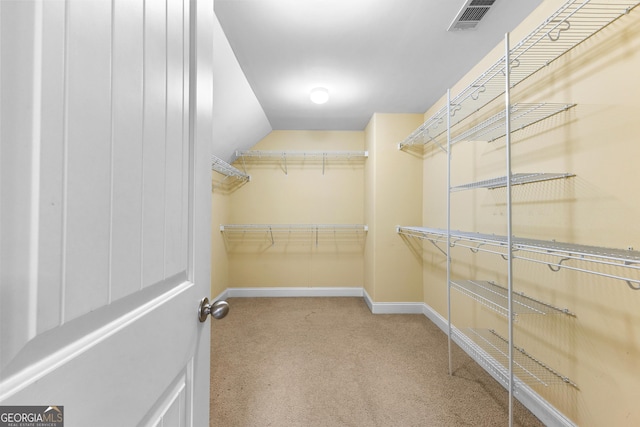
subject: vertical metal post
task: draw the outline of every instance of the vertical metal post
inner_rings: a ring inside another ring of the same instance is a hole
[[[511,141],[510,134],[511,130],[510,121],[511,117],[510,106],[510,58],[509,33],[505,33],[505,110],[506,152],[507,186],[507,236],[508,258],[508,315],[509,367],[509,427],[513,427],[513,408],[514,388],[513,359],[514,355],[513,351],[514,347],[513,336],[513,274],[512,270],[513,266],[512,241],[512,182],[511,159]]]
[[[446,111],[447,117],[447,148],[446,152],[447,158],[447,254],[447,296],[448,344],[448,355],[449,375],[452,375],[453,371],[452,366],[451,319],[451,253],[450,255],[451,246],[450,242],[451,238],[451,137],[450,126],[451,108],[450,89],[447,89],[447,107]]]

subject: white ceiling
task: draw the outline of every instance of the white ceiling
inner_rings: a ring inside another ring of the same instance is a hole
[[[363,130],[374,113],[423,113],[504,38],[504,34],[517,26],[543,0],[497,0],[475,30],[463,31],[446,31],[465,1],[461,0],[215,0],[215,11],[235,58],[230,54],[226,61],[237,62],[248,87],[259,103],[272,129],[337,130]],[[218,84],[218,99],[237,99],[233,106],[228,104],[222,108],[228,114],[230,108],[242,112],[244,107],[233,85]],[[316,86],[326,87],[330,93],[329,103],[316,105],[309,101],[309,91]],[[260,139],[236,141],[237,148],[250,147]]]

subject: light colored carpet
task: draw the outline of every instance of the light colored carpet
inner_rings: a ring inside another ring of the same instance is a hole
[[[448,376],[447,340],[445,335],[423,315],[372,315],[362,298],[229,298],[231,309],[226,319],[212,322],[211,397],[211,427],[269,426],[506,426],[508,422],[508,393],[454,344],[454,376]],[[542,426],[541,422],[516,401],[514,426]]]

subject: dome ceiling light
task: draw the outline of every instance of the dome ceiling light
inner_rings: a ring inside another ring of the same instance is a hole
[[[312,89],[310,93],[310,99],[313,103],[318,104],[323,104],[327,102],[329,98],[329,93],[327,89],[322,87],[319,87]]]

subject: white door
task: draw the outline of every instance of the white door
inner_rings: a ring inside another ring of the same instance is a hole
[[[210,270],[210,217],[211,59],[213,0],[0,0],[0,246],[0,406],[62,406],[65,427],[108,426],[208,426],[209,404],[209,359],[210,321],[199,323],[197,314],[199,299],[208,295]]]

